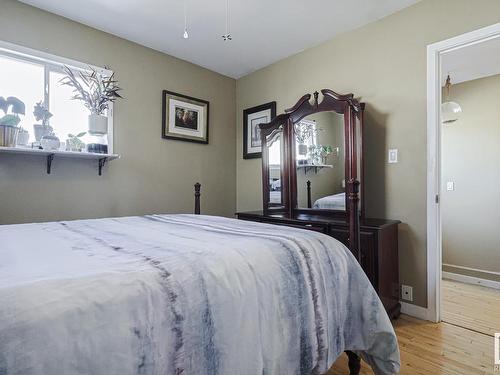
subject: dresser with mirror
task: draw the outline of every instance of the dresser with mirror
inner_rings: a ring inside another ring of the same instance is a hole
[[[296,227],[321,232],[337,239],[346,245],[357,259],[380,297],[390,317],[395,318],[400,314],[398,260],[398,221],[385,219],[365,217],[365,200],[363,150],[364,104],[355,99],[352,94],[340,95],[329,89],[323,89],[320,93],[306,94],[291,108],[275,117],[270,123],[260,124],[262,151],[262,181],[263,203],[262,210],[236,213],[239,219]]]

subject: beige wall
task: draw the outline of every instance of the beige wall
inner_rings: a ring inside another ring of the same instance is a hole
[[[459,103],[463,111],[457,122],[442,128],[442,189],[443,263],[459,267],[443,267],[448,271],[500,281],[500,232],[497,227],[500,221],[500,75],[499,75],[454,85],[451,89],[450,99]],[[455,191],[446,191],[446,181],[455,182]],[[471,274],[460,267],[474,268],[484,271]],[[488,272],[497,272],[497,276]]]
[[[158,213],[193,212],[193,184],[197,181],[202,183],[202,213],[232,215],[235,209],[235,81],[205,69],[60,17],[11,0],[0,0],[0,39],[65,57],[100,66],[108,66],[115,71],[126,99],[116,103],[114,114],[114,151],[122,155],[120,160],[109,163],[102,177],[98,177],[95,162],[54,160],[52,175],[46,175],[43,159],[0,156],[0,224],[67,219]],[[161,139],[161,93],[163,88],[210,101],[210,145],[205,145],[166,140]]]
[[[237,123],[237,207],[240,211],[261,209],[260,160],[242,160],[242,109],[276,100],[278,113],[291,106],[305,93],[329,87],[341,93],[352,92],[367,103],[366,118],[366,211],[368,216],[398,219],[404,221],[400,228],[400,268],[401,282],[414,286],[414,303],[426,307],[426,76],[426,45],[500,21],[500,0],[425,0],[407,9],[357,30],[339,36],[323,44],[260,70],[237,81],[236,88]],[[387,148],[399,148],[399,164],[386,164]]]

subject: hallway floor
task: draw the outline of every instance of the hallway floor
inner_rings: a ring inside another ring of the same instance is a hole
[[[443,279],[442,284],[442,320],[448,323],[482,333],[493,337],[495,332],[500,332],[500,290]]]

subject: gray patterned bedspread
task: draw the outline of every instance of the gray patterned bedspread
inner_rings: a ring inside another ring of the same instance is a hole
[[[148,216],[0,226],[0,375],[29,374],[101,374],[266,375],[323,374],[345,349],[357,351],[371,364],[377,374],[397,374],[399,367],[399,351],[394,331],[381,303],[365,275],[350,252],[334,238],[310,231],[217,217],[185,215],[154,215]]]

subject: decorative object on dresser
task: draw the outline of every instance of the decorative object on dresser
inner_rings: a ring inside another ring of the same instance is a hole
[[[260,158],[262,154],[260,130],[259,124],[268,123],[276,116],[276,102],[272,102],[266,103],[258,106],[246,109],[243,112],[243,158],[245,159]]]
[[[294,106],[276,117],[270,123],[261,124],[263,211],[236,213],[239,219],[297,227],[316,231],[330,235],[346,245],[358,260],[381,299],[390,317],[397,318],[400,312],[398,264],[398,220],[365,219],[364,169],[363,162],[363,133],[365,104],[355,100],[353,94],[340,95],[329,89],[323,89],[321,102],[318,93],[304,95]],[[305,154],[303,145],[314,151],[320,164],[310,164],[310,153]],[[307,138],[302,129],[309,124]],[[309,170],[316,172],[306,176]],[[323,145],[333,145],[323,149]]]
[[[15,97],[7,97],[7,99],[0,97],[0,109],[4,112],[4,116],[0,118],[0,147],[15,147],[17,141],[18,133],[20,129],[19,124],[21,120],[20,115],[25,115],[25,105],[22,101]]]
[[[162,92],[162,138],[176,140],[208,144],[209,140],[209,102],[207,101],[165,90]]]

